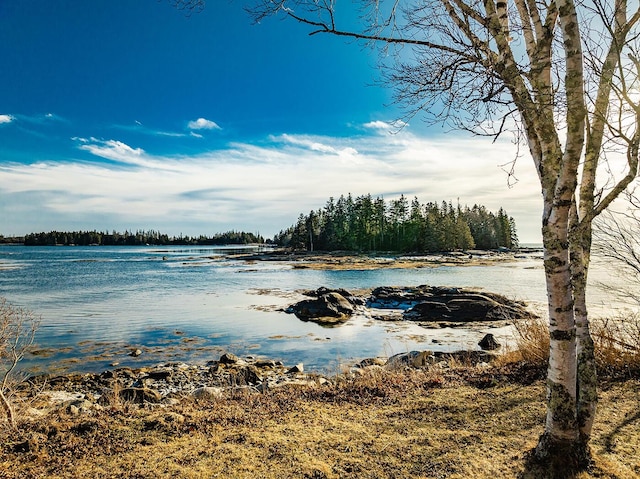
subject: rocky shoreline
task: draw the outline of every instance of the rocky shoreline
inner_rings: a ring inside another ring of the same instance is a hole
[[[23,416],[35,419],[55,410],[63,410],[72,415],[88,414],[118,405],[127,404],[131,406],[172,406],[184,401],[216,401],[240,392],[247,394],[262,394],[279,388],[294,387],[330,387],[338,378],[304,371],[304,365],[285,366],[282,362],[250,356],[241,358],[231,353],[223,353],[218,360],[213,360],[203,365],[180,363],[167,363],[145,368],[118,368],[98,373],[33,376],[19,386],[16,392],[22,403],[30,405]],[[367,358],[347,369],[344,374],[354,377],[375,369],[393,370],[432,367],[445,370],[456,364],[465,364],[487,368],[495,355],[485,351],[460,351],[448,353],[425,351],[412,351],[385,358]]]
[[[372,253],[358,253],[342,251],[328,252],[305,252],[276,249],[272,251],[249,254],[232,254],[225,257],[229,259],[244,261],[248,263],[267,262],[284,263],[296,269],[331,270],[367,270],[391,268],[403,269],[448,266],[486,266],[498,263],[514,261],[531,256],[541,257],[542,248],[520,248],[516,250],[478,250],[458,251],[424,254]]]

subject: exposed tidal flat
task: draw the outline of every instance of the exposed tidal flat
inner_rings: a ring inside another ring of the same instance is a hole
[[[331,328],[311,322],[304,322],[282,310],[303,297],[302,291],[326,287],[362,292],[381,286],[411,286],[424,285],[478,288],[526,302],[530,309],[543,314],[546,295],[540,250],[530,249],[517,252],[474,252],[421,256],[318,254],[291,255],[260,248],[241,249],[210,247],[43,247],[0,246],[0,291],[11,303],[30,309],[42,318],[33,353],[26,358],[25,365],[34,372],[90,372],[117,366],[141,367],[168,361],[203,363],[229,351],[241,356],[273,358],[288,364],[304,363],[305,369],[326,372],[337,371],[342,364],[350,364],[362,358],[384,356],[414,350],[446,351],[479,349],[477,343],[489,331],[504,344],[510,341],[511,329],[508,325],[469,324],[462,327],[427,327],[407,321],[381,321],[370,314],[354,314],[347,322]],[[592,305],[603,310],[611,306],[609,297],[597,293],[590,296]]]

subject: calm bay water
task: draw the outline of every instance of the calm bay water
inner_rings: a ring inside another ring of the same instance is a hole
[[[38,355],[25,361],[29,367],[47,371],[99,371],[113,364],[141,366],[166,361],[204,361],[217,358],[222,351],[280,359],[287,364],[304,363],[307,369],[329,371],[359,358],[393,354],[414,349],[448,350],[474,347],[486,331],[508,336],[508,329],[427,329],[408,323],[388,323],[357,316],[338,328],[325,328],[277,310],[299,299],[295,291],[323,286],[353,289],[390,285],[417,285],[421,284],[478,287],[542,305],[545,301],[544,278],[540,256],[530,255],[513,262],[490,266],[444,267],[413,269],[385,269],[370,271],[318,271],[292,268],[280,263],[261,262],[250,264],[228,259],[224,249],[208,247],[41,247],[0,246],[0,294],[16,305],[30,309],[43,319],[36,338]],[[140,348],[144,353],[136,359],[127,354],[133,348]]]

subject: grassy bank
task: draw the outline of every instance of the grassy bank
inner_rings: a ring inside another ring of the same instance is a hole
[[[275,390],[263,394],[236,391],[210,402],[181,401],[173,406],[141,406],[115,401],[100,411],[77,415],[67,407],[39,420],[20,423],[19,431],[5,431],[0,456],[0,478],[69,477],[101,478],[214,477],[237,478],[474,478],[553,477],[528,460],[528,451],[535,446],[544,422],[544,368],[520,362],[490,368],[462,367],[391,371],[376,368],[323,385]],[[579,477],[622,478],[640,477],[640,415],[638,411],[639,379],[609,380],[603,377],[600,406],[592,445],[596,460],[592,472]]]

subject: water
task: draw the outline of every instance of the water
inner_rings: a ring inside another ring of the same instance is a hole
[[[356,316],[340,327],[328,328],[300,320],[279,310],[301,298],[296,291],[324,286],[354,289],[390,285],[417,285],[421,284],[477,287],[541,305],[545,302],[544,276],[539,255],[527,256],[515,262],[492,266],[444,267],[413,269],[385,269],[366,271],[320,271],[292,268],[286,264],[265,262],[247,263],[229,259],[224,249],[211,247],[43,247],[0,246],[0,294],[15,305],[27,308],[43,318],[36,339],[36,355],[26,358],[25,364],[35,371],[99,371],[114,364],[138,366],[167,361],[204,361],[217,358],[222,351],[280,359],[287,364],[303,362],[308,370],[330,371],[361,358],[392,354],[414,349],[448,350],[474,347],[486,331],[506,337],[509,328],[426,329],[411,323],[387,323]],[[138,347],[144,354],[135,359],[127,354]]]

